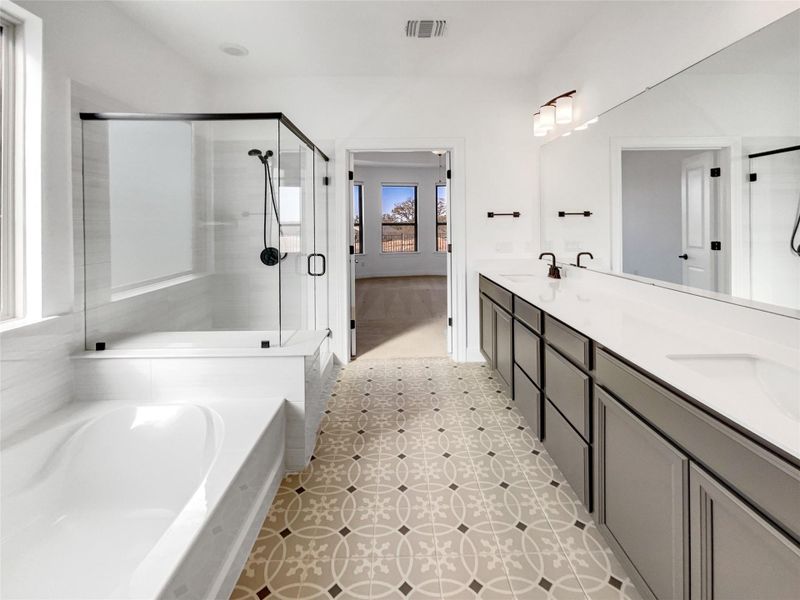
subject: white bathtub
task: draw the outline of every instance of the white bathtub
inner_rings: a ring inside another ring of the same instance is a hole
[[[314,447],[325,404],[322,391],[331,381],[333,359],[328,348],[327,331],[298,331],[286,346],[261,349],[260,340],[269,337],[270,331],[190,331],[145,333],[108,343],[106,350],[84,352],[73,356],[75,389],[76,397],[86,400],[116,400],[154,402],[191,402],[201,398],[228,399],[276,396],[286,399],[286,465],[289,470],[300,471],[308,464]]]
[[[78,402],[61,410],[2,447],[2,564],[0,594],[4,598],[68,599],[113,598],[196,598],[229,594],[283,472],[284,401],[277,399],[239,400],[193,403]]]

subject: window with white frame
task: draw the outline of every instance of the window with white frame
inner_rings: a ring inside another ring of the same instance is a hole
[[[0,319],[9,319],[17,316],[19,307],[16,298],[18,290],[17,245],[18,237],[15,230],[15,178],[14,167],[15,83],[15,53],[16,25],[7,19],[0,16],[0,77],[2,81],[0,93],[0,105],[2,112],[0,151],[0,162],[2,163],[0,217]]]
[[[42,152],[41,127],[42,101],[42,22],[40,18],[9,0],[3,0],[0,4],[0,138],[0,316],[2,330],[42,318],[42,304],[41,156]]]

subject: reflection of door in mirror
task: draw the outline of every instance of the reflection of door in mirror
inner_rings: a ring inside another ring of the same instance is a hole
[[[713,192],[719,186],[712,186],[711,170],[715,164],[714,152],[707,151],[682,160],[681,186],[682,194],[681,204],[682,252],[677,258],[682,261],[682,284],[697,288],[713,291],[717,290],[716,263],[711,246],[713,232],[717,230],[715,217],[718,213]]]
[[[622,268],[624,273],[712,291],[724,291],[728,278],[724,275],[729,263],[726,259],[727,244],[719,244],[720,250],[712,250],[711,241],[720,242],[725,224],[721,222],[727,213],[723,204],[728,203],[727,190],[710,171],[719,165],[719,150],[654,148],[623,150],[621,162]]]

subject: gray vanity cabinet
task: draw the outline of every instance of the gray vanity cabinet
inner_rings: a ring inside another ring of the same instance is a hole
[[[501,379],[510,383],[513,375],[515,402],[587,510],[595,512],[596,524],[644,597],[661,600],[800,600],[800,465],[794,460],[643,371],[640,367],[494,283],[481,276],[481,348]]]
[[[692,600],[724,599],[729,600],[784,600],[800,598],[800,547],[791,541],[700,467],[692,463],[690,475],[691,561]]]
[[[634,577],[638,575],[637,588],[647,597],[664,599],[687,599],[689,592],[688,513],[686,500],[688,493],[689,461],[686,456],[601,389],[596,388],[595,401],[595,482],[596,524]]]

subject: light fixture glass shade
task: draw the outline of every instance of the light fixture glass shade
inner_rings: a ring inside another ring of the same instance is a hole
[[[555,117],[556,123],[563,124],[570,123],[573,118],[573,98],[570,96],[565,96],[557,99],[555,109]]]
[[[541,117],[540,113],[536,113],[533,117],[534,131],[534,137],[542,137],[547,135],[547,129],[543,128],[541,124]]]
[[[556,110],[554,105],[546,105],[541,107],[540,112],[541,118],[540,122],[542,127],[548,130],[555,126],[555,114]]]

